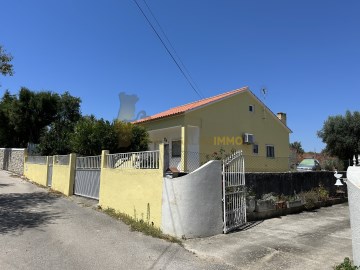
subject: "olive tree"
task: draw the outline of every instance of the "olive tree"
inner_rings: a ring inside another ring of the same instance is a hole
[[[360,112],[357,111],[353,112],[347,111],[343,117],[343,115],[329,116],[325,122],[321,130],[317,133],[318,135],[326,145],[325,151],[332,156],[336,156],[341,159],[344,160],[352,159],[353,155],[360,154]]]

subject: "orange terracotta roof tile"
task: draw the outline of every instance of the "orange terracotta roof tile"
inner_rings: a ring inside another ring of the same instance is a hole
[[[143,118],[133,122],[134,123],[141,123],[153,120],[181,114],[186,112],[214,102],[238,93],[248,90],[248,87],[244,87],[235,90],[224,93],[211,97],[200,100],[190,103],[176,107],[170,109],[151,116]]]

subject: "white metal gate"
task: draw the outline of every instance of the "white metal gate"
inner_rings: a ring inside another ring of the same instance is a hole
[[[77,195],[94,199],[99,199],[100,175],[101,160],[101,156],[89,156],[85,157],[77,157],[76,162],[76,167],[74,187],[74,194]]]
[[[237,151],[225,159],[223,161],[222,181],[223,185],[223,218],[224,222],[223,229],[224,233],[226,233],[237,228],[246,223],[246,200],[245,177],[244,162],[244,158],[241,151]]]

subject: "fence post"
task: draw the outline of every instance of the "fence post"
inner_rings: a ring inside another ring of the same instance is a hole
[[[166,171],[169,167],[169,144],[166,144],[162,143],[160,144],[159,145],[159,169],[162,170],[164,177]]]
[[[75,153],[71,153],[69,156],[69,179],[68,194],[65,195],[69,196],[73,195],[74,189],[75,170],[76,168],[76,155]]]
[[[26,164],[28,160],[28,152],[26,148],[24,149],[23,158],[23,175],[25,175],[25,171],[27,170]]]
[[[106,155],[110,154],[109,153],[109,150],[102,150],[101,157],[101,170],[106,167],[107,167],[107,160]]]
[[[188,133],[187,126],[182,126],[181,129],[181,168],[183,172],[187,171],[187,156],[188,154],[187,149],[188,151],[187,142],[187,137]]]
[[[28,157],[28,152],[26,148],[24,150],[24,165],[27,161]]]
[[[107,155],[109,154],[109,150],[102,150],[101,157],[100,175],[100,179],[99,194],[99,206],[100,204],[101,206],[103,197],[102,192],[102,187],[104,184],[105,183],[104,178],[104,168],[108,167],[107,166]]]

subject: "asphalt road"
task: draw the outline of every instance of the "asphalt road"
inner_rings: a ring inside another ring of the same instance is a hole
[[[87,200],[82,200],[77,197],[66,198],[50,193],[4,171],[0,171],[0,270],[15,269],[62,269],[214,269],[231,269],[274,270],[332,269],[334,265],[342,262],[345,257],[352,257],[351,244],[351,237],[348,206],[344,204],[323,208],[315,211],[275,218],[256,223],[247,229],[229,234],[200,239],[192,239],[184,241],[185,248],[178,245],[130,231],[127,225],[93,209]]]
[[[127,225],[89,207],[82,206],[71,199],[58,196],[27,182],[4,171],[0,171],[0,270],[14,269],[39,270],[44,269],[48,270],[65,269],[99,269],[103,270],[108,269],[235,269],[224,262],[219,262],[209,258],[200,258],[178,245],[144,235],[137,232],[131,232]]]
[[[215,259],[220,262],[225,262],[230,265],[236,266],[240,269],[278,270],[282,269],[287,270],[320,270],[333,269],[333,266],[342,263],[345,257],[352,258],[350,221],[349,220],[349,210],[347,204],[340,204],[329,207],[325,207],[317,210],[265,220],[261,222],[256,222],[246,230],[200,239],[194,239],[185,241],[185,247],[202,257]]]

